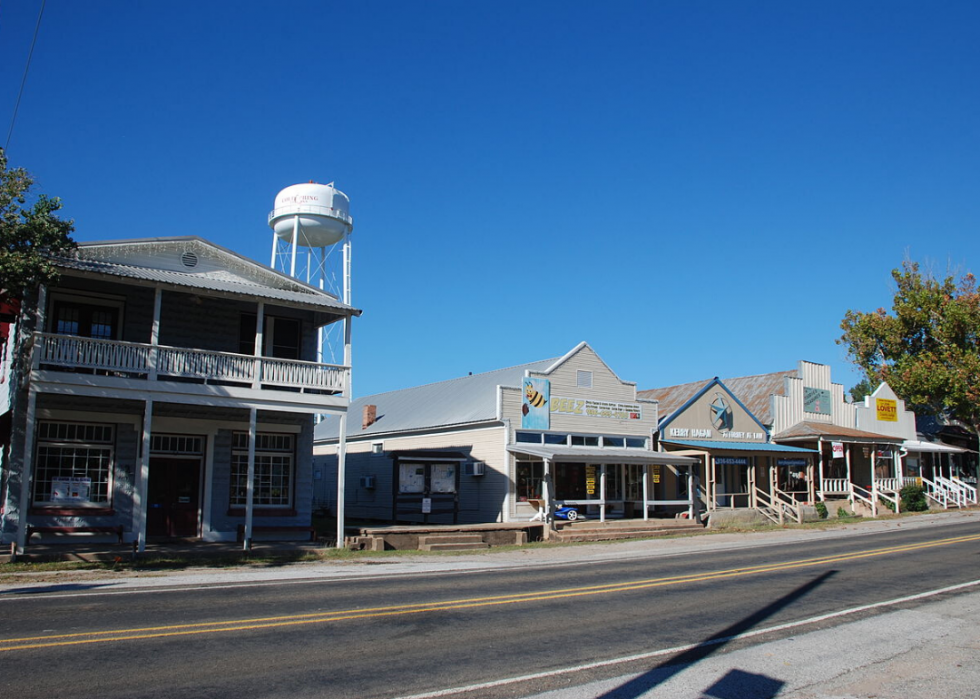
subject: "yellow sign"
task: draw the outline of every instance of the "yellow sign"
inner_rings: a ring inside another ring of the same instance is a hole
[[[659,465],[654,465],[653,470],[653,484],[659,484],[661,479],[661,471]]]
[[[879,421],[898,422],[897,407],[897,401],[888,399],[877,398],[876,400],[877,418]]]

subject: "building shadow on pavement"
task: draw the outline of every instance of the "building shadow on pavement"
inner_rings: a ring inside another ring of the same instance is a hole
[[[595,699],[635,699],[669,680],[676,675],[715,653],[728,644],[823,584],[838,572],[832,570],[799,587],[752,614],[721,630],[689,649],[668,659],[622,685],[600,695]],[[779,679],[733,670],[703,692],[706,696],[721,699],[772,699],[785,684]]]

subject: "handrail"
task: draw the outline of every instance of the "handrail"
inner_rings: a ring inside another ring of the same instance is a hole
[[[874,498],[872,492],[856,484],[852,483],[851,486],[851,494],[852,504],[854,500],[859,500],[867,504],[872,509],[872,516],[877,517],[877,503]]]
[[[778,502],[791,514],[798,523],[802,524],[803,520],[802,506],[800,505],[787,493],[774,486],[773,492],[776,497]]]
[[[978,490],[976,486],[973,486],[963,481],[957,477],[953,477],[950,479],[954,482],[963,490],[967,497],[967,502],[972,501],[974,505],[978,504]]]
[[[756,509],[773,522],[781,525],[784,521],[784,510],[774,501],[769,493],[755,486],[754,491],[757,504],[761,502],[762,508],[757,505]]]
[[[936,483],[924,477],[921,478],[924,487],[924,491],[927,497],[931,498],[941,505],[944,509],[948,509],[949,505],[949,494],[947,490]]]

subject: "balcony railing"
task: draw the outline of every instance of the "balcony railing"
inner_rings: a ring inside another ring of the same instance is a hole
[[[296,389],[324,393],[341,393],[345,388],[349,372],[349,367],[311,362],[173,347],[35,332],[35,365],[40,367],[85,370],[116,376],[132,378],[197,380],[206,383],[236,384],[250,386]]]

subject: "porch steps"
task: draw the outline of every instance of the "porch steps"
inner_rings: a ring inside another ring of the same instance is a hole
[[[434,534],[420,535],[418,539],[418,550],[425,551],[449,551],[482,550],[490,548],[489,544],[485,542],[481,534],[473,534],[453,533],[451,534]]]
[[[619,540],[645,538],[703,531],[704,527],[701,523],[687,519],[653,519],[645,521],[641,520],[583,521],[557,523],[557,528],[552,538],[556,542],[574,542]]]

